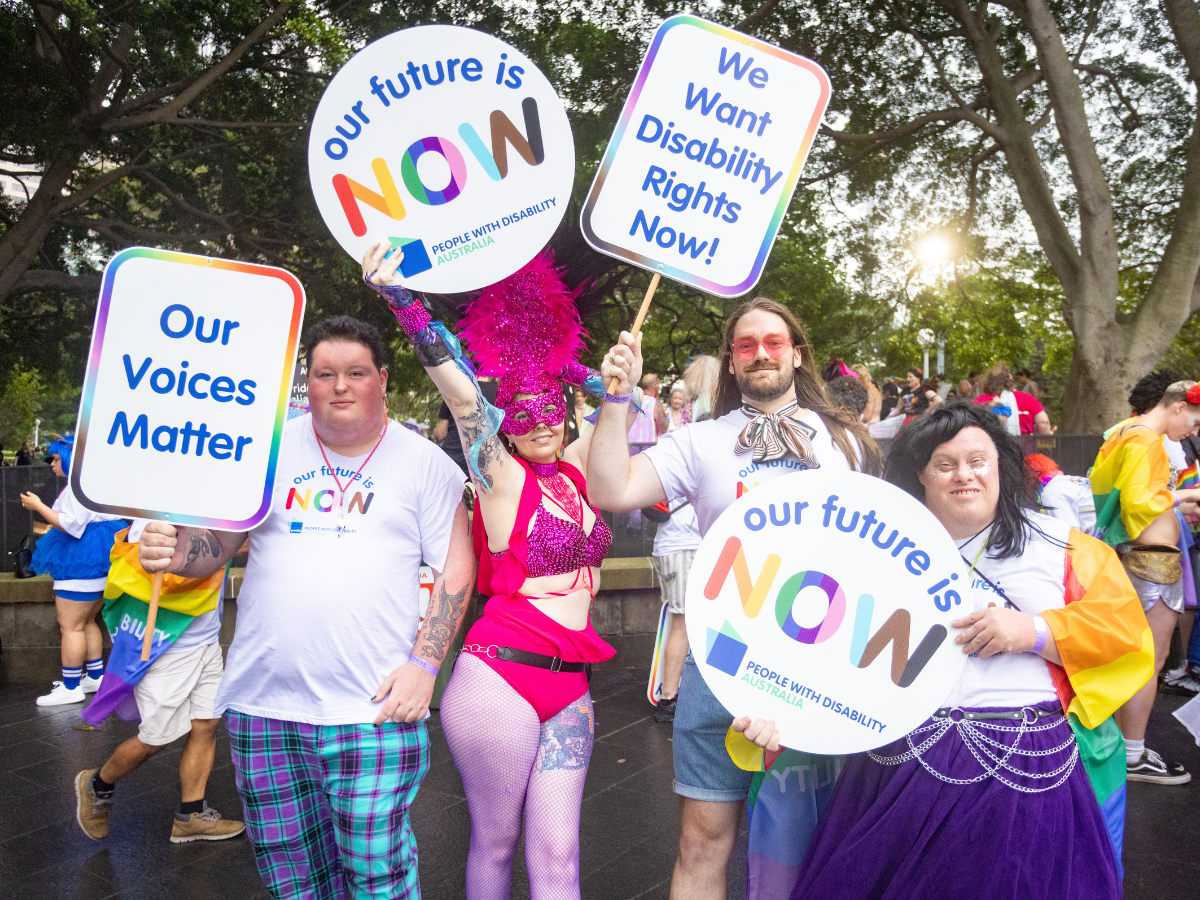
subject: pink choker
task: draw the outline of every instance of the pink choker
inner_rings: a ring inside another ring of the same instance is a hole
[[[530,467],[535,474],[542,477],[550,477],[558,474],[559,470],[558,462],[550,463],[539,463],[526,460]]]

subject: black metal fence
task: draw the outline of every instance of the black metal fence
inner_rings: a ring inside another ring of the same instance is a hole
[[[15,550],[25,535],[31,532],[34,521],[40,521],[40,517],[20,506],[20,494],[31,490],[49,505],[65,485],[65,480],[54,475],[48,465],[20,467],[0,467],[0,489],[3,499],[3,515],[0,521],[0,546],[4,550],[0,571],[13,571],[14,559],[9,552]],[[1021,438],[1026,453],[1042,453],[1054,459],[1065,473],[1086,476],[1104,439],[1099,435],[1042,436],[1026,435]],[[657,525],[635,511],[619,514],[603,513],[613,531],[614,541],[610,555],[614,557],[651,556]],[[890,448],[891,441],[880,441],[885,456]]]
[[[48,505],[52,504],[66,483],[66,479],[56,476],[48,465],[0,467],[0,496],[3,507],[0,517],[0,547],[3,551],[3,556],[0,560],[0,571],[7,572],[13,571],[15,559],[11,552],[16,550],[25,536],[31,532],[35,521],[42,522],[41,517],[21,506],[20,497],[21,493],[31,492],[37,495]]]

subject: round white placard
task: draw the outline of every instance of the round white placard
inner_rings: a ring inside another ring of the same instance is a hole
[[[486,33],[456,26],[432,25],[405,29],[385,36],[357,53],[331,80],[314,114],[309,141],[309,175],[317,205],[328,228],[346,251],[358,261],[372,241],[387,239],[405,252],[401,281],[410,289],[440,293],[464,292],[492,284],[515,272],[545,247],[565,212],[574,180],[574,146],[568,119],[554,88],[534,64],[516,48]]]
[[[696,555],[688,580],[686,625],[692,652],[711,691],[733,715],[775,719],[784,746],[820,754],[852,753],[883,746],[917,728],[949,695],[966,662],[950,622],[971,610],[965,603],[968,570],[947,532],[923,505],[903,491],[879,479],[860,474],[817,470],[782,476],[736,500],[712,525]]]

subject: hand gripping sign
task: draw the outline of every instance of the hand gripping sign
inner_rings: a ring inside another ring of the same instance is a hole
[[[99,512],[235,531],[249,530],[262,521],[269,511],[305,302],[304,290],[294,276],[282,269],[154,249],[130,248],[115,255],[105,269],[90,348],[70,478],[73,491],[84,506]],[[154,619],[146,629],[148,651]],[[155,602],[162,575],[155,578]]]
[[[681,14],[665,21],[658,29],[644,59],[582,210],[581,225],[586,240],[595,249],[717,296],[732,297],[746,293],[759,279],[831,93],[826,72],[810,60],[699,18]]]
[[[936,518],[910,495],[884,481],[861,474],[815,471],[779,477],[766,489],[751,491],[732,504],[711,527],[699,548],[688,581],[686,626],[693,653],[708,687],[733,715],[775,719],[785,747],[821,754],[853,753],[882,746],[916,729],[949,695],[967,659],[953,639],[952,620],[966,613],[967,571],[954,543]]]
[[[488,34],[462,27],[429,24],[389,34],[358,52],[331,80],[314,114],[309,141],[309,174],[316,203],[330,232],[357,262],[381,232],[405,253],[400,273],[405,288],[441,293],[463,292],[491,284],[515,272],[546,245],[565,212],[574,180],[574,149],[570,126],[560,99],[544,75],[516,48]]]

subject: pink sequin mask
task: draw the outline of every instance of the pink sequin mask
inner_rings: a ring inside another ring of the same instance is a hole
[[[503,433],[515,436],[520,436],[531,433],[540,423],[552,428],[564,423],[566,415],[566,406],[564,396],[561,390],[553,390],[522,400],[512,400],[504,406],[505,417],[500,429]]]

